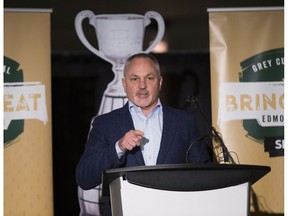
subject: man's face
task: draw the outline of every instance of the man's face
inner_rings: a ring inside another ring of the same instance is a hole
[[[137,106],[141,107],[145,114],[148,114],[154,107],[157,103],[159,94],[162,84],[162,77],[158,75],[156,70],[151,61],[145,58],[134,58],[130,63],[122,80],[123,86],[129,100]]]

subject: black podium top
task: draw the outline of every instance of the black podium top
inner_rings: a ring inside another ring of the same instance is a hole
[[[166,165],[144,166],[111,169],[106,171],[103,176],[103,183],[109,184],[118,177],[121,177],[130,183],[145,187],[164,190],[175,191],[199,191],[217,189],[237,185],[248,182],[252,185],[269,172],[270,172],[271,168],[267,166],[247,165],[225,164],[170,164]]]

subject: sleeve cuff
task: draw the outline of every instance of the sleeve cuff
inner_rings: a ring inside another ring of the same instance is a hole
[[[125,151],[122,151],[119,146],[117,141],[115,145],[116,152],[118,156],[119,160],[125,153]]]

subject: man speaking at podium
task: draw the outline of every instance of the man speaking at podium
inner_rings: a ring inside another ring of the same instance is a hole
[[[123,167],[164,164],[193,163],[207,163],[211,161],[206,145],[200,142],[193,142],[199,137],[196,118],[184,111],[175,109],[161,103],[159,96],[163,80],[161,75],[159,63],[153,55],[141,53],[131,56],[127,61],[124,68],[124,78],[121,80],[129,101],[121,108],[99,116],[95,117],[93,121],[84,152],[76,168],[76,179],[79,186],[85,190],[91,189],[101,184],[102,176],[103,172],[109,169]]]

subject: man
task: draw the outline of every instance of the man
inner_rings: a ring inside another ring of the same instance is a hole
[[[84,190],[91,189],[101,184],[102,173],[109,169],[120,167],[125,167],[149,165],[186,163],[188,161],[195,163],[206,163],[211,161],[207,150],[207,146],[197,142],[193,143],[199,136],[196,121],[194,117],[183,111],[175,109],[161,103],[159,96],[163,80],[160,71],[159,64],[155,57],[149,54],[142,53],[131,56],[127,61],[124,68],[124,77],[122,80],[123,87],[127,95],[128,101],[124,107],[99,116],[94,119],[92,126],[86,145],[85,151],[78,164],[76,170],[76,179],[79,186]],[[185,158],[187,154],[190,158]]]

